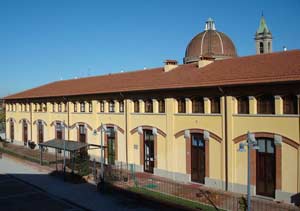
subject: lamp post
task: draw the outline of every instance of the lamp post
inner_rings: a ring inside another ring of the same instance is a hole
[[[258,150],[259,148],[256,140],[254,134],[253,134],[248,131],[247,136],[247,142],[245,143],[241,143],[240,142],[238,151],[241,152],[245,152],[245,146],[247,146],[247,158],[248,156],[247,163],[247,173],[248,171],[247,178],[247,210],[250,211],[251,211],[251,159],[250,152],[251,154],[251,149]]]
[[[106,126],[101,123],[100,130],[100,146],[101,144],[100,153],[100,175],[102,182],[104,178],[104,163],[103,150],[104,146],[103,145],[103,132],[107,132],[107,130]],[[97,132],[95,129],[93,133],[96,137],[97,134]]]

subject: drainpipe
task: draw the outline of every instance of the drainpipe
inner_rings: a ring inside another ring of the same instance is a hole
[[[224,122],[225,122],[224,126],[225,130],[224,132],[225,150],[225,190],[228,191],[228,127],[227,123],[228,119],[227,110],[227,96],[223,89],[220,87],[218,87],[219,90],[224,97]]]
[[[33,140],[33,133],[32,135],[33,131],[33,127],[32,116],[32,104],[30,101],[30,116],[31,130],[31,135],[30,133],[31,137],[31,143]]]
[[[126,133],[125,131],[126,146],[126,168],[128,171],[128,108],[127,101],[129,100],[125,99],[125,129]]]
[[[70,103],[68,99],[67,100],[68,113],[67,120],[68,134],[68,140],[70,140],[70,108],[69,103]]]

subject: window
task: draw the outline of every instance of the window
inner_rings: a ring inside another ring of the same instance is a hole
[[[124,112],[124,101],[119,101],[119,112],[122,112],[120,113]]]
[[[37,104],[34,104],[34,112],[37,112],[38,108],[37,110]]]
[[[85,112],[85,104],[86,103],[82,102],[80,104],[80,112]]]
[[[260,46],[259,50],[260,48],[260,53],[263,54],[264,52],[264,47],[263,42],[260,42]]]
[[[92,111],[93,113],[92,102],[89,102],[89,110],[90,114]]]
[[[77,112],[77,103],[76,102],[72,103],[74,104],[74,112]]]
[[[52,112],[55,112],[55,103],[52,103]]]
[[[274,97],[269,95],[264,95],[257,98],[257,110],[258,114],[274,114],[275,112],[275,106]]]
[[[239,97],[237,98],[238,106],[238,114],[249,114],[249,101],[248,97],[242,96],[244,97]]]
[[[178,113],[185,113],[186,111],[186,104],[185,99],[179,99],[177,100],[178,104]]]
[[[151,100],[146,100],[145,103],[145,112],[148,113],[152,113],[153,111],[153,101]]]
[[[109,112],[115,112],[115,105],[114,101],[110,101],[109,104]]]
[[[135,101],[134,102],[134,111],[135,113],[139,113],[139,101],[137,100]]]
[[[100,104],[100,112],[104,112],[104,108],[105,106],[104,101],[101,101]]]
[[[215,98],[210,98],[211,106],[211,113],[220,113],[220,98],[218,97],[213,97]]]
[[[162,99],[158,101],[159,109],[159,113],[165,113],[165,101],[166,100]]]
[[[195,113],[204,113],[204,99],[201,97],[199,97],[192,100],[192,112]]]
[[[62,103],[59,103],[58,106],[58,112],[62,112]]]
[[[283,113],[286,114],[297,114],[298,112],[298,100],[297,96],[289,95],[287,96],[285,96],[281,99],[283,99]]]

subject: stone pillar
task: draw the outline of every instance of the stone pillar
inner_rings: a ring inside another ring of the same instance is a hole
[[[152,100],[153,104],[153,113],[158,113],[159,109],[158,106],[159,108],[158,101],[157,99],[154,99]]]
[[[281,96],[277,95],[275,97],[274,95],[275,101],[275,114],[278,115],[282,115],[283,113],[283,101]]]
[[[186,109],[186,113],[188,114],[192,113],[192,102],[190,98],[185,98]]]
[[[210,114],[211,112],[211,106],[210,99],[206,97],[204,99],[204,113],[206,114]]]
[[[118,113],[119,113],[119,101],[118,100],[114,100],[115,112]]]
[[[104,102],[104,113],[108,113],[109,111],[109,102],[106,100],[102,101]]]
[[[143,100],[139,100],[140,112],[141,113],[145,113],[145,104]]]
[[[257,101],[255,97],[253,96],[249,96],[249,114],[257,114]]]

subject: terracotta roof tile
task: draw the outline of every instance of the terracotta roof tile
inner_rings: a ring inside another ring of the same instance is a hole
[[[181,65],[169,72],[164,72],[163,67],[159,68],[130,72],[114,74],[92,77],[61,81],[55,82],[12,95],[5,97],[5,99],[12,99],[33,98],[48,97],[69,96],[91,94],[111,93],[118,92],[138,91],[198,87],[223,86],[262,83],[282,82],[295,81],[300,81],[300,50],[295,50],[291,51],[281,52],[276,53],[242,57],[216,61],[200,69],[199,69],[195,63]]]

